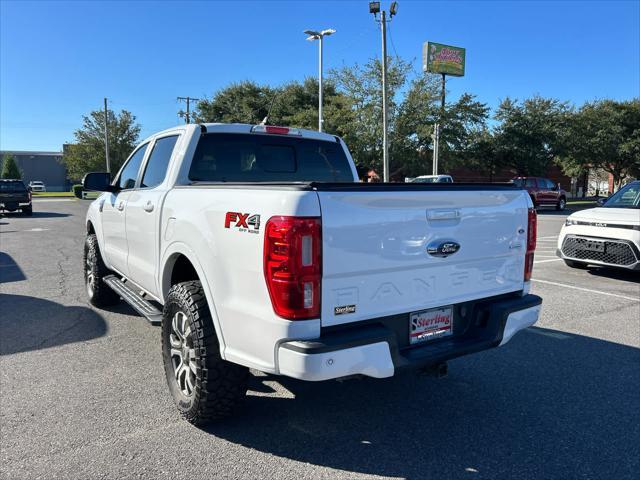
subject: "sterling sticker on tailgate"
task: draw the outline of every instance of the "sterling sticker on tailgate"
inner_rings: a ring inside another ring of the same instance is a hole
[[[438,308],[412,313],[410,316],[410,343],[413,344],[424,342],[452,334],[453,312],[452,306]]]

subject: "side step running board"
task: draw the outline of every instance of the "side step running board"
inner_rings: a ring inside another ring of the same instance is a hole
[[[145,317],[153,325],[160,325],[162,318],[162,312],[155,307],[152,303],[147,300],[136,290],[130,287],[126,281],[123,281],[115,275],[109,275],[103,279],[106,284],[126,302],[139,313]]]

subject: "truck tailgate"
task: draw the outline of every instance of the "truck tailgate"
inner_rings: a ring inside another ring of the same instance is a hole
[[[335,188],[318,191],[322,215],[323,244],[322,325],[326,326],[449,305],[471,300],[522,290],[525,257],[528,201],[524,191],[506,187],[442,187],[430,189],[386,188],[382,185],[377,188]],[[433,251],[444,244],[450,255],[440,256]]]

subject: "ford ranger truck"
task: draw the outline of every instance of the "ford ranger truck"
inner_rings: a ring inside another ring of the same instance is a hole
[[[168,387],[182,416],[197,425],[231,415],[246,395],[249,368],[312,382],[358,375],[385,379],[403,368],[444,366],[447,360],[503,345],[517,332],[537,322],[542,298],[529,293],[536,237],[536,215],[527,191],[510,184],[419,183],[358,183],[355,165],[342,139],[325,133],[276,126],[231,124],[192,124],[169,129],[145,139],[134,151],[113,179],[106,173],[89,173],[84,180],[84,189],[104,192],[88,208],[84,249],[84,275],[89,302],[100,308],[123,299],[152,323],[161,325],[161,347]]]

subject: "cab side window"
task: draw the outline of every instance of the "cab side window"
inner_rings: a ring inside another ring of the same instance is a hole
[[[116,185],[122,190],[135,188],[136,181],[148,144],[145,144],[137,149],[128,160],[121,172]]]
[[[164,180],[172,153],[178,138],[178,134],[157,139],[154,145],[145,168],[141,183],[141,188],[152,188],[161,184]]]
[[[531,178],[527,178],[526,181],[526,187],[532,188],[536,188],[536,183],[535,179]]]

